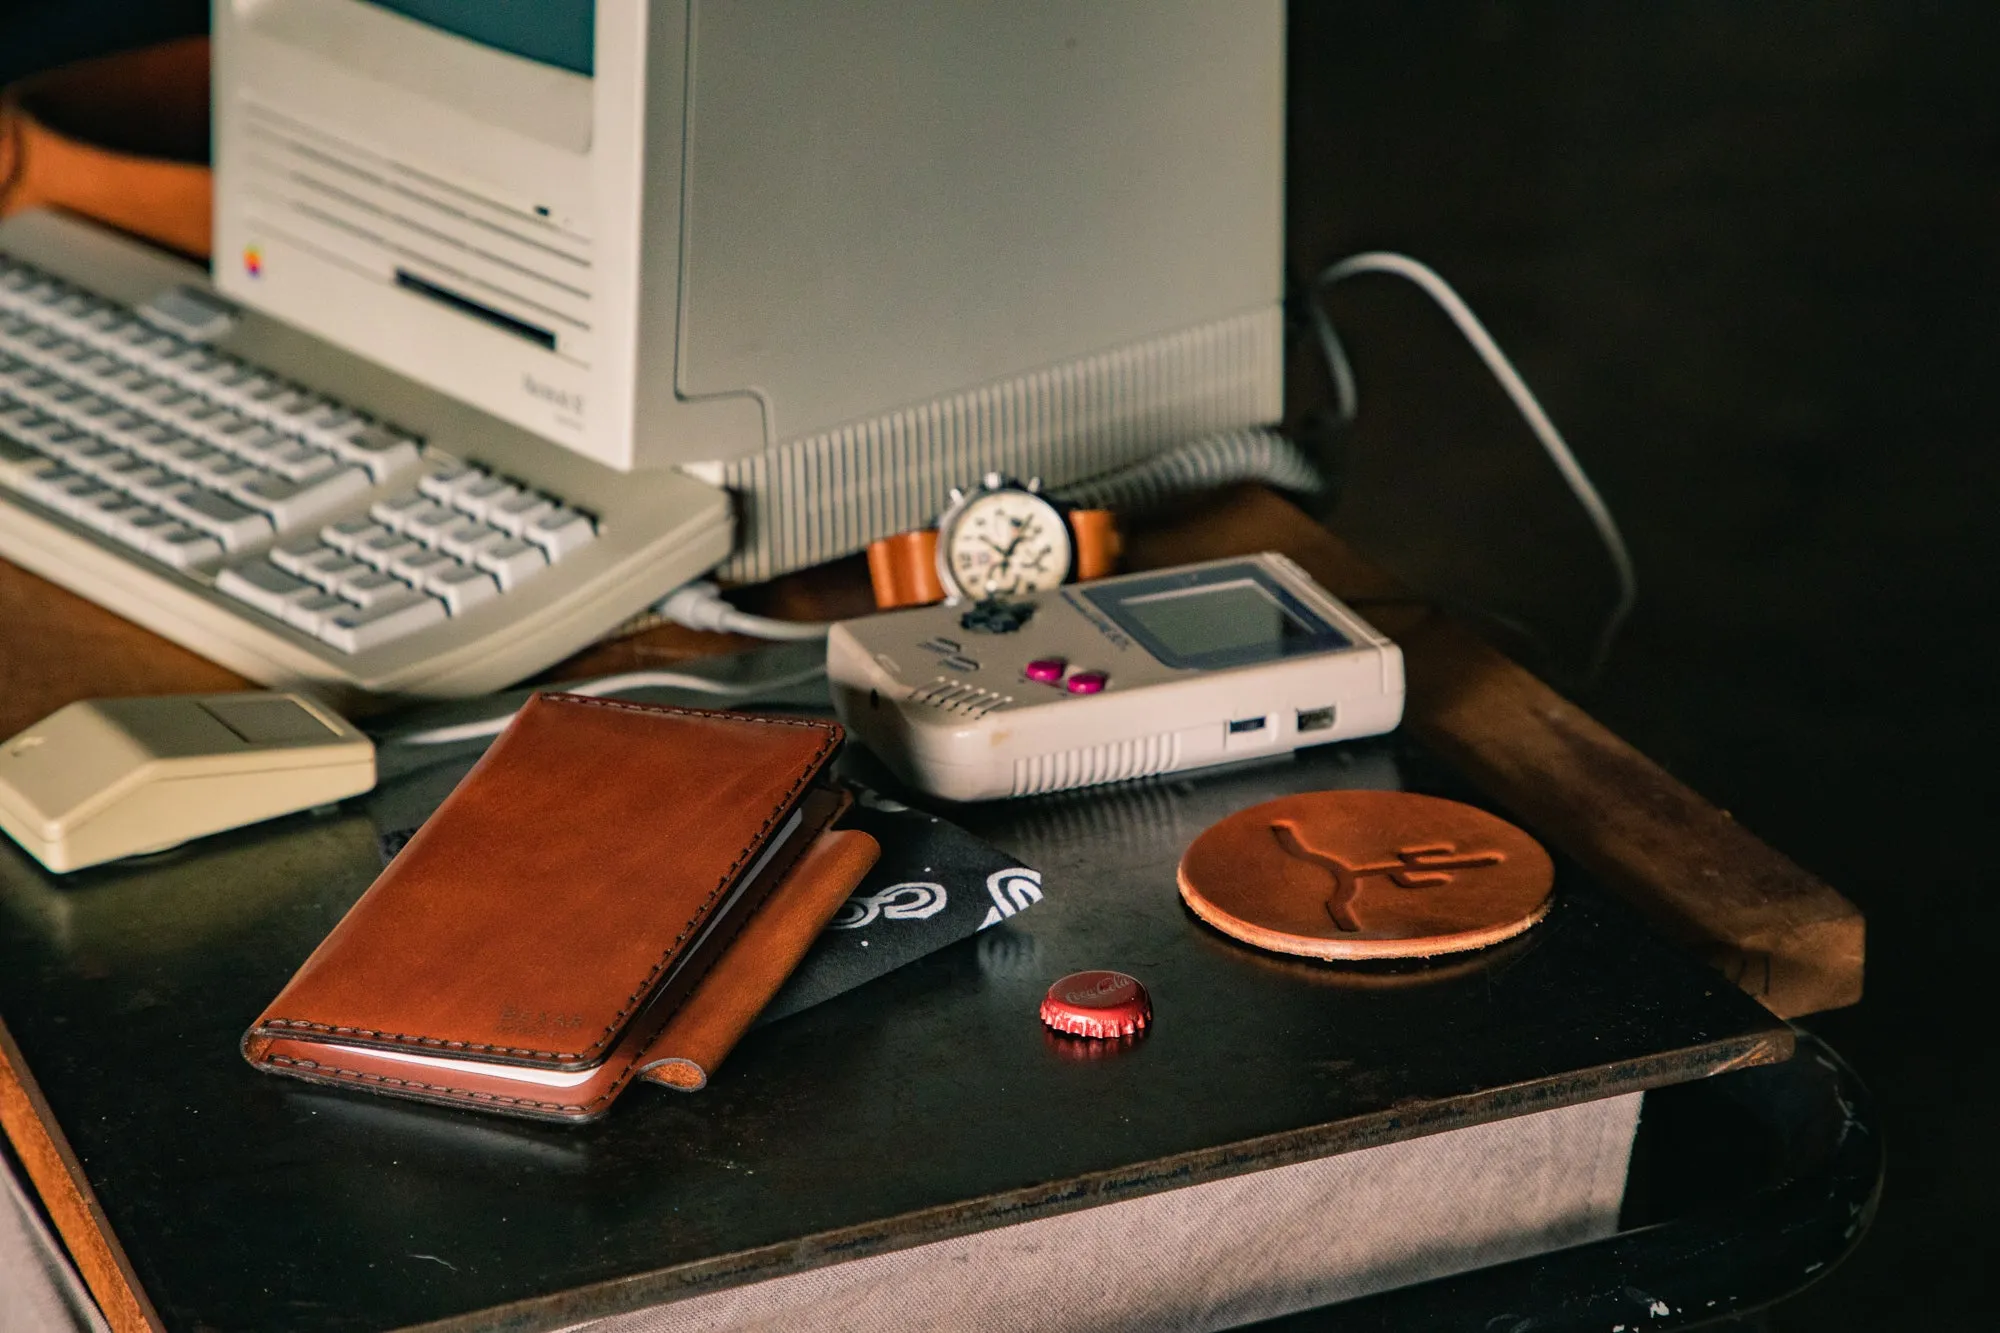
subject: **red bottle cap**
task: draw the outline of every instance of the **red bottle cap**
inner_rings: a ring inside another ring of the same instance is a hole
[[[1092,970],[1067,975],[1053,984],[1040,1007],[1041,1020],[1054,1031],[1090,1038],[1110,1038],[1134,1035],[1148,1027],[1152,1013],[1150,998],[1143,984],[1126,974],[1105,970]]]

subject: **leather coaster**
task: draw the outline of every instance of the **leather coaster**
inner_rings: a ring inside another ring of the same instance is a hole
[[[1197,916],[1227,935],[1267,950],[1333,960],[1424,957],[1485,947],[1525,931],[1548,912],[1553,881],[1552,861],[1535,839],[1500,818],[1457,802],[1412,793],[1383,791],[1327,791],[1287,796],[1240,811],[1205,830],[1185,852],[1177,872],[1181,895]]]

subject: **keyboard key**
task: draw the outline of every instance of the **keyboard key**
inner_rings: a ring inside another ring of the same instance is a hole
[[[379,569],[387,567],[393,562],[426,550],[421,544],[404,536],[400,533],[385,530],[382,535],[354,545],[348,554]]]
[[[311,414],[303,424],[306,432],[313,434],[343,431],[366,423],[361,414],[346,406],[328,402],[319,410]]]
[[[477,565],[495,576],[503,590],[512,591],[520,582],[547,567],[546,557],[540,548],[528,542],[513,538],[478,552],[475,557]]]
[[[82,394],[67,399],[52,393],[48,398],[60,406],[62,413],[72,420],[88,427],[123,410],[123,405],[112,400],[98,395]]]
[[[167,532],[180,526],[177,521],[155,509],[148,507],[143,512],[132,517],[125,525],[124,538],[132,545],[142,550],[149,550],[152,543]]]
[[[266,559],[226,568],[218,574],[215,585],[217,591],[242,601],[278,618],[283,618],[287,603],[320,593],[316,586],[278,568]]]
[[[177,522],[148,538],[145,548],[147,554],[177,569],[184,569],[220,557],[224,549],[221,543],[212,536]]]
[[[521,494],[521,488],[499,478],[490,475],[483,480],[471,483],[460,489],[453,497],[454,506],[483,521],[491,510]]]
[[[457,511],[435,504],[432,510],[415,512],[406,518],[403,527],[405,534],[434,547],[439,544],[445,532],[455,527],[463,521],[463,516]]]
[[[247,431],[209,429],[203,437],[216,446],[268,468],[271,460],[291,449],[297,443],[293,439],[255,422]]]
[[[333,617],[341,612],[353,609],[353,604],[334,594],[326,592],[317,593],[288,602],[283,609],[283,617],[287,623],[302,632],[318,637]]]
[[[43,474],[32,486],[30,493],[59,512],[73,516],[80,506],[99,496],[111,494],[111,489],[89,476],[63,469],[58,471]]]
[[[440,504],[453,504],[456,496],[467,488],[489,479],[490,474],[476,465],[449,465],[430,473],[420,480],[418,489]]]
[[[459,521],[439,534],[437,538],[437,546],[460,560],[473,561],[476,553],[483,546],[495,545],[511,539],[507,534],[468,517],[461,517]]]
[[[176,442],[161,446],[155,461],[177,472],[188,473],[207,466],[219,465],[221,461],[234,457],[191,438],[181,436]]]
[[[116,464],[127,461],[136,461],[133,454],[94,438],[89,438],[81,446],[65,452],[63,461],[80,472],[95,476],[99,476]]]
[[[415,586],[422,586],[429,576],[444,571],[460,563],[442,552],[428,547],[420,547],[417,551],[391,561],[387,571]]]
[[[104,419],[97,426],[98,433],[108,441],[130,449],[136,443],[153,441],[161,425],[142,415],[129,411],[120,411]]]
[[[55,465],[51,459],[0,431],[0,485],[19,488],[34,476]]]
[[[253,439],[283,439],[279,435],[251,418],[223,407],[204,424],[204,436],[224,447],[239,452],[246,441]]]
[[[268,556],[272,563],[286,572],[303,577],[303,568],[308,561],[321,556],[344,556],[343,552],[327,544],[318,536],[309,535],[293,538],[278,544],[269,551]]]
[[[323,554],[305,562],[295,573],[325,587],[335,587],[344,579],[374,572],[369,566],[330,548],[325,548]]]
[[[401,532],[405,521],[412,514],[435,508],[435,502],[418,492],[412,491],[376,503],[370,510],[371,517],[388,528]]]
[[[156,466],[125,476],[121,481],[121,486],[130,493],[150,503],[156,504],[163,503],[167,498],[194,487],[194,483],[177,474]]]
[[[234,492],[247,504],[268,514],[278,529],[294,529],[317,520],[365,493],[371,485],[367,472],[359,467],[348,467],[307,483],[265,473]]]
[[[188,470],[191,476],[196,480],[219,492],[233,495],[267,478],[268,474],[246,461],[216,450],[213,455]]]
[[[341,579],[335,586],[335,590],[350,601],[362,607],[371,607],[393,598],[399,598],[410,590],[409,585],[389,574],[364,567],[363,572]]]
[[[551,563],[594,540],[597,534],[594,522],[583,513],[564,507],[557,507],[528,525],[521,536],[543,548]]]
[[[556,509],[556,504],[547,497],[531,492],[524,492],[491,507],[482,517],[490,524],[518,537],[536,520]]]
[[[356,516],[327,526],[321,530],[320,537],[325,543],[344,552],[350,552],[355,545],[386,535],[391,531],[367,516]]]
[[[337,649],[351,654],[365,651],[443,621],[447,616],[446,606],[439,599],[411,592],[401,598],[391,599],[372,607],[334,614],[319,630],[319,637]]]
[[[392,427],[373,424],[322,437],[319,441],[351,461],[364,465],[379,484],[419,463],[418,438]]]
[[[453,616],[461,615],[474,606],[499,595],[500,589],[494,577],[476,568],[453,561],[449,567],[431,575],[425,582],[426,590],[442,598]]]
[[[220,539],[228,550],[235,551],[272,534],[272,524],[267,516],[216,492],[193,488],[180,494],[167,498],[161,507],[165,512]]]
[[[314,482],[344,468],[343,461],[332,452],[296,442],[288,442],[282,446],[266,452],[259,459],[260,465],[300,483]],[[360,473],[370,487],[374,484],[363,468],[352,468]]]
[[[170,427],[160,424],[138,432],[127,433],[122,441],[131,451],[156,463],[167,463],[177,459],[177,452],[184,446],[196,443]]]
[[[125,521],[136,516],[146,508],[128,496],[114,490],[78,505],[74,516],[85,525],[104,532],[117,534]]]

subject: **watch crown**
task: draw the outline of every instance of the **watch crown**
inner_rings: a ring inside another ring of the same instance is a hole
[[[985,488],[991,490],[1001,489],[1005,484],[1005,480],[1000,472],[992,471],[985,475],[982,483]]]
[[[952,504],[956,504],[962,502],[964,498],[964,494],[958,487],[951,487],[949,490],[949,499]]]
[[[1039,494],[1042,486],[1042,479],[1037,476],[1029,479],[1026,488],[1029,492]]]

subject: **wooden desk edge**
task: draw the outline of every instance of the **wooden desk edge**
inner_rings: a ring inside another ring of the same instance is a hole
[[[134,1270],[105,1217],[80,1164],[67,1143],[5,1024],[0,1020],[0,1129],[6,1133],[94,1299],[115,1333],[140,1333],[165,1327],[145,1295]]]

